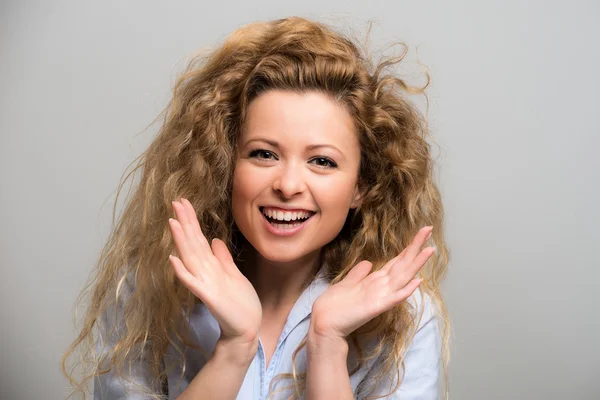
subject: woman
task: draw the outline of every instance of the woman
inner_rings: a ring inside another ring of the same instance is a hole
[[[63,358],[63,372],[79,389],[93,376],[95,398],[260,399],[269,398],[346,399],[359,398],[438,399],[446,373],[449,326],[440,288],[449,256],[442,237],[443,209],[440,195],[433,181],[426,121],[403,94],[424,92],[391,75],[382,75],[384,68],[403,59],[383,61],[374,68],[353,42],[322,24],[294,17],[270,22],[246,25],[232,33],[221,47],[205,57],[197,56],[178,80],[160,132],[138,164],[144,175],[102,254],[83,328]],[[92,365],[79,383],[67,372],[67,361],[77,348],[84,350],[80,366]],[[438,246],[421,249],[431,236]]]

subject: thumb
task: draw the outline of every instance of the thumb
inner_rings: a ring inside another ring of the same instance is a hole
[[[225,242],[215,237],[211,242],[211,248],[214,255],[219,261],[224,269],[230,274],[233,270],[234,267],[237,271],[233,258],[230,253]]]
[[[364,260],[354,266],[348,274],[344,279],[343,282],[352,285],[359,283],[361,281],[368,275],[372,268],[372,262]]]

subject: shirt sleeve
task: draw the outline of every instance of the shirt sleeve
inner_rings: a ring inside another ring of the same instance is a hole
[[[404,362],[404,377],[396,391],[383,398],[391,400],[440,400],[441,356],[441,337],[439,323],[433,302],[427,294],[418,289],[413,294],[409,300],[415,307],[415,311],[422,315],[419,325],[407,351]],[[390,392],[394,387],[397,381],[396,371],[392,371],[375,385],[373,392],[367,386],[365,396],[356,398],[361,400],[366,399],[367,395],[381,396]],[[374,377],[377,372],[372,369],[364,379],[370,380],[372,372]],[[402,370],[399,374],[402,378]]]
[[[150,398],[142,392],[151,390],[151,371],[147,362],[147,354],[141,353],[137,347],[131,351],[132,357],[126,361],[122,371],[122,377],[118,376],[115,367],[105,374],[94,376],[94,400],[140,400]],[[120,297],[118,305],[110,307],[101,315],[100,322],[97,328],[98,336],[96,342],[96,350],[98,357],[108,356],[100,368],[105,368],[108,360],[112,355],[115,347],[124,330],[123,309],[124,300],[132,294],[132,283],[127,280],[123,287],[123,293]],[[115,308],[118,308],[118,314],[115,313]]]

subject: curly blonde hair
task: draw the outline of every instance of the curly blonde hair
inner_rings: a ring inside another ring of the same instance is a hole
[[[161,392],[168,372],[162,360],[169,346],[174,346],[185,360],[184,353],[177,343],[197,348],[186,333],[186,319],[199,301],[176,277],[168,259],[176,250],[167,219],[175,216],[171,202],[184,197],[191,201],[207,239],[220,238],[228,245],[241,271],[245,271],[243,252],[247,244],[233,221],[231,207],[232,178],[238,137],[250,102],[265,90],[280,89],[297,92],[318,91],[343,104],[353,118],[360,137],[361,159],[359,182],[365,190],[361,206],[351,211],[341,232],[322,252],[330,284],[339,283],[360,260],[370,260],[375,272],[407,246],[419,229],[426,225],[433,225],[432,239],[438,247],[419,274],[425,279],[418,288],[433,300],[442,329],[443,396],[448,397],[449,324],[447,311],[440,292],[440,285],[446,273],[448,253],[443,237],[443,209],[440,193],[434,182],[433,162],[427,138],[429,134],[426,119],[406,97],[412,94],[424,94],[430,82],[429,72],[424,87],[413,87],[386,69],[404,60],[407,48],[399,56],[383,58],[374,66],[370,54],[345,36],[325,24],[297,17],[248,24],[237,29],[214,52],[196,54],[176,81],[171,100],[162,114],[164,121],[156,138],[144,153],[133,162],[137,165],[120,183],[113,211],[113,229],[98,261],[92,278],[78,297],[77,304],[90,295],[81,330],[62,358],[62,370],[74,389],[70,396],[82,392],[90,379],[114,368],[121,377],[128,362],[145,352],[154,378],[148,397],[165,399]],[[400,369],[418,324],[410,304],[406,301],[377,317],[351,334],[347,341],[359,356],[357,364],[349,367],[351,375],[370,360],[382,355],[377,379],[393,371],[399,379],[392,392],[401,384]],[[102,324],[102,315],[119,310],[122,329],[110,356],[101,359],[96,351],[99,339],[94,332]],[[139,169],[143,170],[141,179],[115,227],[116,206],[123,184]],[[305,338],[293,354],[293,373],[279,374],[276,379],[293,378],[294,397],[304,393],[306,373],[297,371],[295,363],[297,353],[307,343]],[[364,354],[361,340],[377,337],[377,345],[370,354]],[[124,297],[124,288],[132,279],[136,289]],[[81,367],[81,380],[73,378],[76,368]],[[75,358],[72,369],[68,365],[71,358]]]

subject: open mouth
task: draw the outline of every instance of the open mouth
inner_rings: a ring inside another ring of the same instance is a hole
[[[288,221],[283,220],[279,220],[275,218],[267,216],[263,211],[264,207],[259,207],[261,214],[269,224],[277,230],[292,230],[304,224],[317,213],[313,212],[309,212],[310,215],[307,217],[298,217],[297,219]]]

